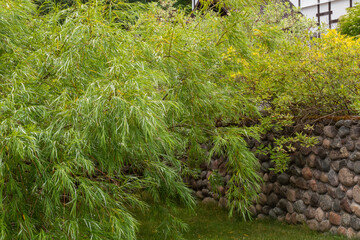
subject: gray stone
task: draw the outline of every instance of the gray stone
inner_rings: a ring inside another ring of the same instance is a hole
[[[271,193],[268,197],[267,204],[271,207],[275,207],[278,202],[278,197],[275,193]]]
[[[316,210],[314,208],[310,207],[309,207],[305,210],[304,214],[308,219],[312,219],[315,218],[315,214]]]
[[[330,196],[326,195],[321,195],[319,201],[319,205],[324,211],[328,211],[331,210],[332,206],[332,198]]]
[[[336,138],[332,140],[331,143],[331,148],[334,149],[340,149],[342,146],[341,140],[340,138]]]
[[[295,211],[298,213],[304,213],[305,209],[306,211],[306,206],[302,200],[299,200],[295,202],[293,206]]]
[[[319,200],[320,196],[319,195],[315,193],[316,194],[312,194],[310,201],[310,205],[313,207],[318,207],[319,205]]]
[[[347,127],[343,126],[339,128],[338,133],[341,138],[343,138],[350,134],[350,129]]]
[[[285,173],[281,173],[278,177],[278,182],[283,185],[285,185],[289,184],[290,175],[289,177],[289,175]]]
[[[293,165],[291,165],[289,169],[290,174],[295,176],[299,176],[298,177],[302,175],[301,170],[301,169]]]
[[[202,202],[204,204],[209,204],[207,205],[215,204],[213,205],[217,204],[217,201],[212,198],[208,197],[207,197],[203,199]]]
[[[322,159],[326,158],[328,154],[327,151],[326,151],[322,148],[318,148],[318,155],[317,153],[318,157],[320,157]]]
[[[359,185],[355,185],[352,191],[353,193],[353,197],[354,201],[360,204],[360,189]]]
[[[282,200],[281,198],[276,206],[281,209],[281,210],[286,211],[287,202],[289,202],[287,200],[283,198]]]
[[[330,184],[330,185],[335,187],[338,186],[339,183],[337,173],[333,170],[331,169],[328,174],[328,180]]]
[[[320,222],[319,226],[319,230],[322,232],[324,232],[328,231],[331,227],[331,222],[330,224],[329,220],[325,220],[321,222]]]
[[[337,134],[337,131],[335,127],[333,126],[325,126],[323,130],[325,136],[330,138],[334,138]]]
[[[306,222],[308,226],[310,229],[315,231],[319,230],[319,224],[316,220],[312,219],[313,220],[309,220]]]
[[[347,164],[347,168],[352,171],[354,170],[354,162],[352,161],[348,161]]]
[[[360,152],[358,151],[353,152],[350,156],[350,160],[352,161],[356,161],[360,160]]]
[[[340,169],[339,165],[340,161],[332,161],[331,164],[331,168],[336,172],[338,172]]]
[[[320,170],[324,172],[328,172],[330,169],[330,163],[331,163],[330,159],[326,158],[327,159],[323,159],[317,158],[315,164],[316,168],[319,170]],[[337,152],[336,154],[338,154]]]
[[[264,207],[263,205],[262,212],[266,215],[268,215],[271,208],[267,205],[265,205]]]
[[[276,207],[272,210],[274,210],[274,213],[278,216],[286,214],[285,213],[283,210],[278,207]]]
[[[306,218],[304,214],[298,214],[296,217],[297,222],[300,223],[304,223],[306,220]]]
[[[350,130],[350,138],[354,140],[357,140],[359,138],[360,134],[360,127],[352,127]]]
[[[347,192],[343,191],[341,187],[337,187],[339,188],[336,188],[335,192],[336,196],[336,198],[340,199],[344,198],[344,197],[346,193]]]
[[[350,172],[350,170],[346,168],[341,168],[343,169],[340,169],[338,177],[339,177],[339,179],[340,183],[341,183],[345,186],[349,187],[353,185],[354,184],[353,177],[354,179],[354,174]]]
[[[338,212],[342,211],[341,210],[340,205],[340,200],[336,199],[333,201],[333,206],[332,207],[333,211]]]
[[[269,212],[269,216],[273,219],[276,219],[277,217],[277,216],[274,210],[272,208]]]
[[[348,151],[353,151],[355,149],[355,145],[353,141],[346,140],[345,144],[345,148],[346,147]]]
[[[353,193],[352,189],[348,189],[350,190],[347,190],[346,194],[347,198],[351,200],[352,198],[353,200]]]
[[[342,216],[341,225],[345,227],[349,227],[350,226],[351,216],[349,214],[345,213],[343,213]]]
[[[340,128],[342,125],[343,127],[344,121],[345,120],[340,120],[336,122],[335,125],[337,128]]]
[[[358,217],[354,216],[352,216],[350,222],[350,226],[357,231],[359,231],[360,229],[360,219]]]
[[[353,169],[355,173],[359,174],[360,172],[360,161],[356,161],[354,164]]]
[[[353,122],[352,120],[344,120],[344,126],[350,128],[352,126]]]

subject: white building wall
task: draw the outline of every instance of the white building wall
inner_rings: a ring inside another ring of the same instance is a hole
[[[300,7],[301,11],[305,16],[309,18],[313,18],[319,23],[325,23],[331,28],[335,28],[337,24],[339,17],[346,14],[346,8],[354,6],[355,2],[360,2],[360,0],[288,0],[296,7]]]

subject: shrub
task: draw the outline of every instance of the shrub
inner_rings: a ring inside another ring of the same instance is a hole
[[[355,2],[355,6],[347,9],[347,14],[340,17],[339,26],[339,31],[343,34],[345,34],[349,36],[358,36],[360,33],[360,4]]]

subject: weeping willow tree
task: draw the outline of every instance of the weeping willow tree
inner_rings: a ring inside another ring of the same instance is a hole
[[[133,209],[146,209],[148,198],[154,204],[161,207],[164,220],[157,231],[165,238],[181,238],[179,232],[187,226],[173,215],[173,206],[181,205],[191,209],[195,206],[190,189],[182,182],[182,176],[215,154],[225,155],[229,158],[228,167],[233,171],[232,186],[228,192],[231,211],[237,210],[246,217],[248,205],[256,198],[260,181],[256,172],[258,165],[256,158],[246,147],[245,137],[258,137],[258,127],[241,127],[244,119],[258,114],[254,105],[241,96],[237,81],[230,77],[232,72],[241,71],[243,65],[241,61],[231,61],[231,56],[252,61],[242,26],[245,16],[240,8],[225,19],[210,11],[200,11],[197,15],[189,16],[179,10],[169,11],[155,3],[147,4],[92,0],[84,4],[79,1],[69,9],[53,8],[46,14],[40,14],[39,9],[29,0],[6,0],[0,2],[0,209],[0,239],[136,239],[138,223],[132,213]],[[213,146],[207,157],[201,147],[203,143]]]

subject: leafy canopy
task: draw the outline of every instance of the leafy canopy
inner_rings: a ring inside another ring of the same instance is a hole
[[[244,59],[250,59],[248,41],[242,25],[247,17],[241,9],[223,19],[205,8],[192,18],[180,10],[166,11],[162,5],[91,0],[83,5],[80,1],[66,9],[50,8],[46,15],[28,0],[6,0],[0,2],[0,112],[0,239],[135,239],[138,224],[132,213],[133,208],[147,209],[146,198],[158,206],[164,220],[158,227],[159,238],[180,238],[179,232],[187,226],[174,216],[172,206],[181,204],[191,209],[195,201],[181,177],[213,154],[226,155],[234,176],[230,179],[229,202],[231,211],[239,210],[246,218],[248,207],[256,197],[261,180],[257,173],[258,163],[253,154],[247,149],[244,137],[258,137],[259,127],[239,127],[245,117],[259,116],[256,107],[240,94],[241,90],[237,81],[226,81],[232,72],[240,71],[243,67],[239,62],[230,61],[229,54]],[[205,143],[213,146],[207,157],[200,145]]]

